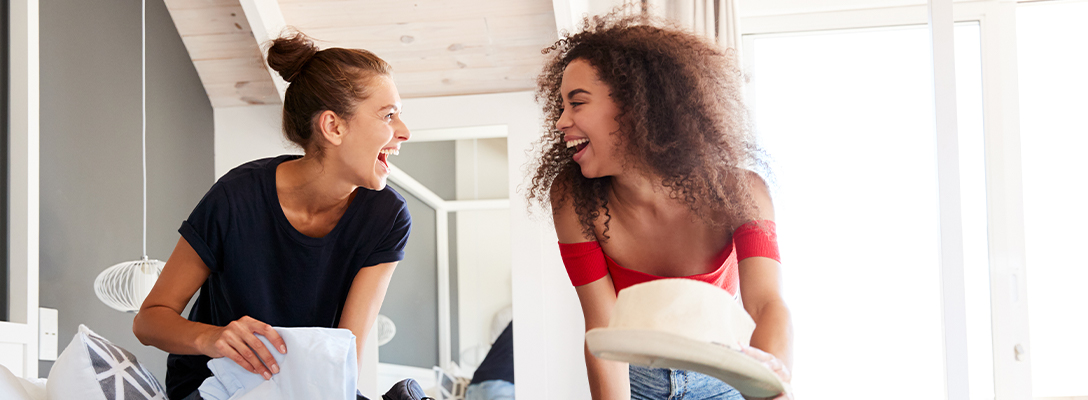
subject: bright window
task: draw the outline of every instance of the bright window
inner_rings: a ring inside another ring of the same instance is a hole
[[[1031,342],[1032,387],[1034,397],[1088,396],[1088,314],[1088,260],[1081,250],[1088,241],[1088,185],[1085,152],[1088,147],[1088,122],[1084,118],[1088,105],[1088,26],[1083,22],[1088,16],[1088,2],[1023,5],[1017,11],[1018,58],[1026,249],[1028,298]]]
[[[928,27],[924,26],[756,36],[746,43],[752,74],[751,102],[758,134],[772,156],[777,188],[774,195],[784,267],[784,294],[792,312],[796,331],[794,387],[799,397],[871,398],[875,392],[888,399],[944,398],[945,394],[939,248],[938,204],[932,68]],[[965,260],[969,316],[968,328],[973,340],[970,355],[972,399],[993,398],[988,272],[986,256],[985,196],[982,134],[980,43],[978,24],[966,24],[956,28]]]

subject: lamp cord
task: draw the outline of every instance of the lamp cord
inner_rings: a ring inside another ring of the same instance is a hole
[[[147,177],[146,144],[147,116],[146,107],[146,0],[142,0],[141,19],[141,76],[142,106],[142,151],[143,193],[143,260],[148,260],[147,251]]]

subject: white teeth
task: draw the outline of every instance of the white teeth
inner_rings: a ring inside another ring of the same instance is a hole
[[[382,154],[389,155],[399,155],[399,150],[397,149],[383,149],[379,152]]]
[[[580,145],[584,143],[588,143],[590,139],[582,138],[584,139],[579,139],[566,142],[566,147],[569,148],[574,147]]]

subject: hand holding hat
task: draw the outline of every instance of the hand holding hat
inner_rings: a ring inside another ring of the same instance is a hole
[[[743,346],[742,352],[753,358],[758,360],[775,372],[779,379],[788,385],[791,381],[792,375],[788,367],[779,359],[772,354],[763,351],[757,348],[749,346]],[[772,398],[768,397],[769,400],[793,400],[794,398],[792,393],[788,391]],[[758,400],[761,398],[748,397],[748,400]]]
[[[592,329],[585,335],[589,351],[597,357],[657,368],[670,368],[696,371],[716,378],[730,385],[749,398],[791,398],[789,386],[790,374],[780,360],[769,354],[748,346],[756,324],[743,308],[723,289],[707,283],[688,279],[661,279],[628,287],[619,293],[608,327]]]

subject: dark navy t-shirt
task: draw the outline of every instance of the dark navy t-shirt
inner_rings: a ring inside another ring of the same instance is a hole
[[[476,384],[492,380],[501,380],[514,383],[514,360],[512,323],[511,321],[492,345],[485,358],[475,372],[470,384]]]
[[[403,197],[388,186],[380,192],[358,187],[355,197],[333,230],[321,238],[309,237],[296,230],[287,219],[279,203],[275,182],[276,167],[281,163],[299,156],[287,155],[248,162],[230,171],[215,183],[178,230],[211,271],[188,317],[191,321],[223,326],[246,315],[277,327],[336,327],[353,279],[361,268],[402,260],[411,224],[411,218]],[[194,392],[211,373],[207,368],[208,357],[201,355],[172,355],[168,357],[166,382],[169,398],[183,398]]]

